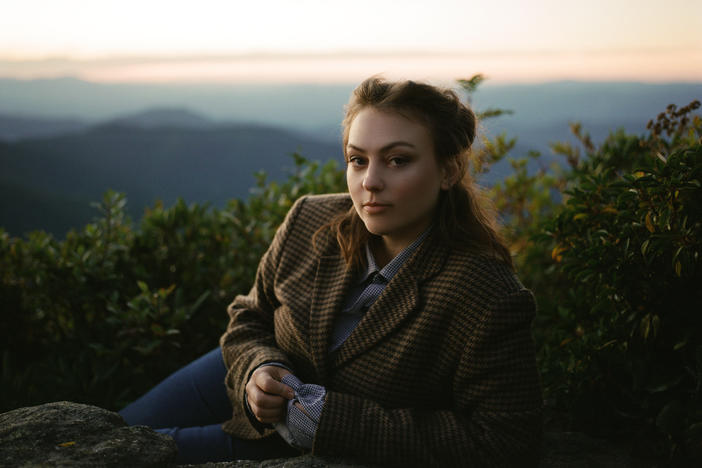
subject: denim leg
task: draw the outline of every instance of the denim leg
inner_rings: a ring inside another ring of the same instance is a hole
[[[236,459],[254,459],[259,460],[295,456],[301,453],[288,445],[276,434],[261,440],[245,440],[232,437],[221,429],[221,424],[231,417],[232,411],[224,383],[226,369],[222,359],[220,348],[216,348],[167,377],[144,395],[118,412],[129,425],[145,425],[153,428],[158,432],[172,436],[178,447],[177,463],[199,464],[209,462],[228,461]]]
[[[137,400],[127,406],[119,412],[129,425],[145,425],[154,428],[205,426],[222,423],[232,416],[232,408],[227,396],[224,382],[226,371],[220,349],[216,348],[169,376]]]

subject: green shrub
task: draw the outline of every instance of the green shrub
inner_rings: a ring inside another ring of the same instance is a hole
[[[598,146],[577,122],[570,127],[581,146],[554,142],[551,149],[566,162],[530,170],[542,155],[533,151],[519,157],[509,156],[517,141],[502,134],[491,140],[483,138],[473,155],[473,175],[478,179],[495,164],[508,157],[512,171],[505,179],[491,186],[489,193],[503,219],[503,232],[515,257],[515,265],[522,281],[534,291],[539,306],[534,331],[547,406],[547,422],[565,429],[624,439],[637,457],[673,465],[694,459],[702,462],[702,406],[700,402],[702,383],[702,263],[700,258],[702,246],[702,120],[692,112],[699,108],[699,101],[680,108],[672,105],[647,124],[648,134],[639,137],[616,129]],[[469,97],[483,79],[479,76],[459,82]],[[481,113],[483,119],[506,113],[499,109]]]
[[[567,414],[571,427],[595,434],[626,437],[636,442],[635,454],[677,464],[685,457],[702,456],[702,406],[700,402],[702,383],[702,193],[702,127],[699,117],[687,115],[700,105],[695,103],[679,110],[673,106],[657,118],[667,122],[670,132],[651,122],[649,136],[637,137],[614,131],[599,148],[591,147],[587,158],[576,163],[568,176],[565,203],[550,219],[540,224],[543,232],[534,236],[538,244],[552,248],[552,264],[546,270],[546,279],[558,286],[537,292],[546,297],[539,314],[536,331],[542,375],[548,400]]]
[[[86,402],[117,410],[173,371],[215,346],[227,323],[226,307],[235,295],[249,291],[256,268],[277,227],[296,198],[307,193],[337,192],[346,189],[343,174],[332,161],[323,166],[294,154],[296,169],[284,183],[268,183],[260,173],[255,191],[247,201],[232,200],[223,210],[179,201],[168,209],[159,204],[147,210],[136,229],[124,213],[126,198],[121,194],[107,191],[100,206],[100,218],[80,231],[71,231],[62,242],[42,232],[31,233],[26,239],[13,238],[0,230],[0,339],[3,343],[0,411],[60,399]]]

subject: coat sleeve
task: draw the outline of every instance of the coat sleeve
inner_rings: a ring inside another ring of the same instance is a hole
[[[239,437],[249,439],[262,437],[264,427],[270,427],[254,421],[246,410],[245,395],[245,387],[249,377],[256,368],[267,362],[276,362],[289,368],[293,367],[289,359],[276,345],[274,326],[274,311],[279,304],[274,292],[274,287],[278,263],[295,220],[305,201],[303,197],[295,203],[278,229],[269,248],[260,261],[253,286],[249,294],[237,296],[228,308],[229,322],[227,329],[220,339],[220,345],[227,372],[225,382],[227,393],[233,408],[232,420],[225,424],[225,430]]]
[[[534,298],[529,291],[523,289],[497,299],[486,313],[481,326],[474,330],[463,351],[452,384],[452,400],[448,409],[426,408],[385,408],[370,399],[329,390],[313,446],[313,454],[359,457],[365,462],[387,466],[533,466],[538,465],[542,431],[542,399],[530,326],[535,310]],[[408,380],[419,379],[423,376],[408,376]],[[438,408],[443,402],[436,402]]]

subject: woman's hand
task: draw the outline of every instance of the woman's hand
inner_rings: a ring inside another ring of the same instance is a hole
[[[286,369],[276,366],[262,366],[254,371],[246,386],[247,399],[252,412],[258,421],[265,423],[273,423],[285,420],[287,409],[287,401],[294,398],[294,393],[291,387],[281,383],[281,379],[291,372]]]

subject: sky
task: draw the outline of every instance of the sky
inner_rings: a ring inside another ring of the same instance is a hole
[[[360,0],[348,1],[326,0],[168,0],[0,0],[0,77],[29,78],[72,76],[92,81],[111,82],[355,82],[371,74],[440,81],[481,72],[498,82],[534,82],[564,79],[649,82],[702,81],[702,0],[494,0],[490,1],[460,0]]]

